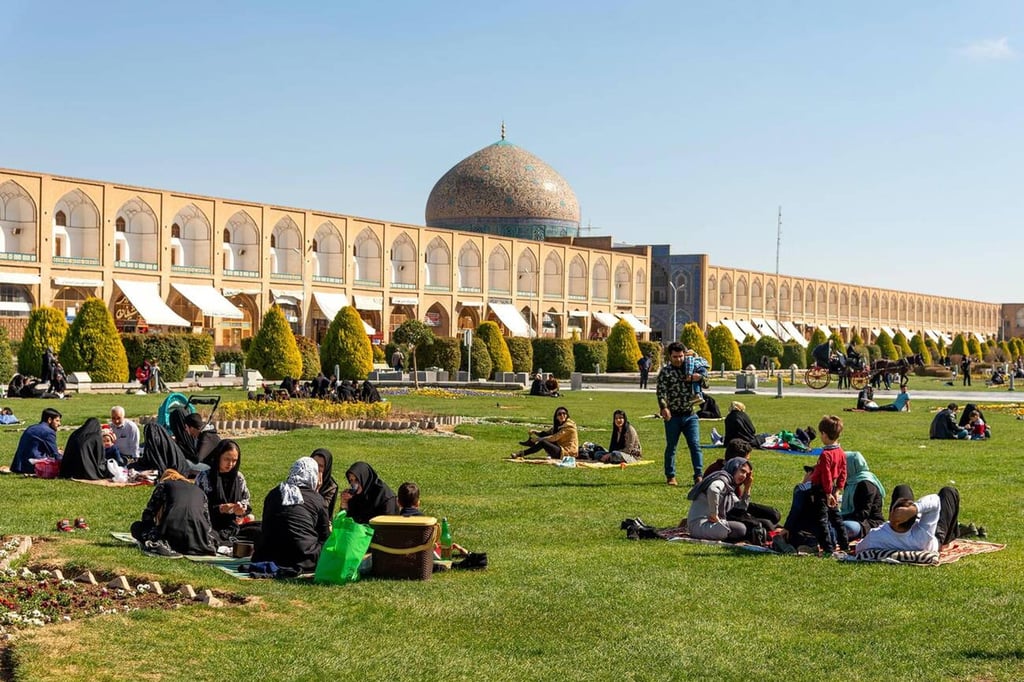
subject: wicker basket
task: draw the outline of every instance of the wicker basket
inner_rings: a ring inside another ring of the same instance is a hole
[[[437,518],[425,516],[406,517],[389,515],[382,515],[371,519],[370,524],[374,531],[373,541],[370,546],[372,557],[372,575],[376,577],[421,580],[430,580],[433,570],[433,550],[439,534]]]

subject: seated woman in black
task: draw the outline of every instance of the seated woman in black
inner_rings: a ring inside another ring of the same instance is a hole
[[[323,499],[316,490],[320,484],[320,476],[317,464],[311,457],[302,457],[293,464],[287,480],[270,491],[264,500],[262,524],[262,533],[252,558],[252,563],[273,561],[280,567],[292,568],[300,572],[312,572],[315,568],[323,545],[330,535],[330,521]]]
[[[189,470],[190,464],[180,447],[170,436],[163,426],[154,421],[146,424],[143,429],[144,445],[140,458],[129,464],[128,468],[140,471],[155,470],[159,477],[165,470],[172,469],[179,472]]]
[[[759,446],[756,429],[750,417],[745,411],[745,405],[741,402],[735,401],[730,404],[730,410],[725,418],[724,425],[725,430],[723,442],[728,443],[736,438],[746,441],[755,449]]]
[[[142,520],[131,524],[131,535],[139,541],[143,551],[165,555],[172,553],[195,555],[212,555],[216,553],[216,535],[211,525],[206,497],[203,491],[175,470],[167,469],[156,486],[142,515]]]
[[[228,439],[220,441],[210,456],[210,469],[202,471],[196,476],[195,485],[203,490],[207,498],[212,526],[219,536],[221,544],[229,543],[239,536],[240,529],[245,528],[248,532],[245,539],[250,540],[254,531],[247,525],[253,521],[251,499],[244,475],[240,472],[241,456],[240,447],[236,441]]]
[[[342,508],[347,510],[347,515],[358,523],[366,524],[376,515],[396,515],[399,511],[395,493],[380,478],[369,464],[360,461],[353,464],[346,472],[346,479],[352,487],[342,492]]]
[[[65,447],[64,455],[60,464],[60,477],[90,480],[97,480],[111,478],[106,465],[106,456],[102,439],[100,422],[95,418],[88,418],[85,423],[71,434]]]
[[[318,490],[325,503],[329,516],[333,519],[338,498],[339,486],[333,475],[333,454],[325,448],[318,448],[312,452],[311,457],[318,464],[321,480]]]

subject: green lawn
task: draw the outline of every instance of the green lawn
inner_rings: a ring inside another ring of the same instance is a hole
[[[151,491],[145,488],[108,489],[68,482],[0,476],[0,532],[42,536],[41,553],[57,562],[230,590],[260,598],[256,604],[214,611],[199,607],[108,616],[20,634],[13,651],[20,680],[236,679],[289,680],[339,679],[586,680],[765,679],[1020,679],[1024,666],[1024,581],[1021,576],[1023,424],[1007,412],[986,412],[996,437],[991,442],[929,442],[926,437],[933,404],[914,398],[912,414],[840,412],[852,399],[743,397],[759,431],[805,426],[831,411],[844,416],[846,449],[862,451],[887,488],[904,481],[922,495],[955,480],[963,499],[962,520],[987,525],[991,540],[1008,544],[1007,550],[936,568],[843,564],[831,560],[767,555],[682,543],[626,541],[618,523],[632,515],[658,526],[675,525],[686,513],[685,488],[667,488],[661,471],[661,422],[641,417],[654,413],[654,394],[585,391],[556,400],[500,395],[449,400],[409,396],[394,398],[396,408],[486,418],[457,430],[465,438],[304,430],[242,441],[242,465],[257,502],[285,476],[293,460],[322,445],[333,450],[341,476],[349,461],[368,460],[394,488],[407,479],[420,483],[425,511],[450,518],[456,542],[489,554],[488,571],[442,574],[425,583],[368,580],[343,587],[232,580],[211,567],[144,556],[106,536],[136,520]],[[529,424],[548,423],[557,404],[565,404],[581,428],[581,439],[608,444],[611,411],[622,407],[630,416],[654,465],[610,470],[580,470],[511,464],[503,461]],[[758,451],[755,458],[755,499],[788,510],[790,492],[810,458]],[[155,413],[159,396],[82,396],[60,404],[66,423],[78,423],[120,401],[130,414]],[[59,517],[87,516],[93,531],[61,536],[51,529]],[[7,464],[19,435],[9,427],[0,434]],[[727,406],[732,394],[716,388],[720,405]],[[701,424],[705,441],[715,421]]]

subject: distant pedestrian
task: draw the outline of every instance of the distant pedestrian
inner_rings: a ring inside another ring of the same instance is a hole
[[[400,348],[396,348],[391,357],[391,364],[394,370],[398,372],[403,372],[404,368],[404,361],[405,357]]]
[[[972,369],[972,360],[970,356],[965,354],[962,359],[960,366],[963,382],[963,386],[972,386],[972,381],[971,373]]]
[[[650,371],[653,365],[653,359],[649,353],[638,360],[638,366],[640,374],[640,388],[645,390],[648,386],[648,380]]]

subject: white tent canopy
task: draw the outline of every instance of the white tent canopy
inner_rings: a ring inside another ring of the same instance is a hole
[[[532,336],[530,327],[518,311],[513,305],[505,303],[490,303],[488,305],[514,337],[528,337]]]
[[[938,333],[933,330],[926,329],[924,331],[926,336],[937,344],[940,338]]]
[[[904,335],[908,342],[912,339],[915,334],[913,331],[905,327],[898,327],[899,331]]]
[[[231,319],[243,319],[244,315],[239,309],[213,287],[208,285],[184,284],[172,282],[171,286],[187,299],[207,316]]]
[[[342,308],[349,305],[349,300],[347,295],[342,293],[335,293],[321,292],[313,291],[313,299],[327,320],[333,321]]]
[[[115,279],[114,282],[124,295],[136,309],[141,317],[151,326],[167,326],[190,327],[191,323],[176,314],[163,300],[159,295],[159,283]]]
[[[745,335],[737,325],[735,321],[730,319],[723,319],[719,323],[725,326],[730,332],[737,343],[741,343],[744,339]]]
[[[614,314],[596,311],[595,311],[592,314],[595,320],[600,324],[610,329],[612,327],[618,322],[618,318]]]
[[[770,319],[765,321],[767,326],[778,338],[784,342],[788,342],[792,340],[792,336],[781,323],[776,320]]]
[[[620,319],[624,320],[633,328],[636,333],[649,333],[653,329],[644,323],[631,313],[619,313],[618,316]]]
[[[797,330],[793,323],[789,321],[782,322],[783,329],[788,332],[792,340],[805,348],[808,346],[808,342],[802,333]]]
[[[760,339],[761,335],[754,327],[753,324],[745,320],[736,320],[735,323],[743,333],[745,338],[747,335],[752,336],[755,340]]]
[[[774,338],[779,338],[775,330],[770,327],[764,319],[758,318],[751,318],[751,321],[755,329],[763,336],[768,336]]]
[[[383,311],[383,297],[375,297],[356,294],[353,295],[354,305],[358,310],[371,311]]]

